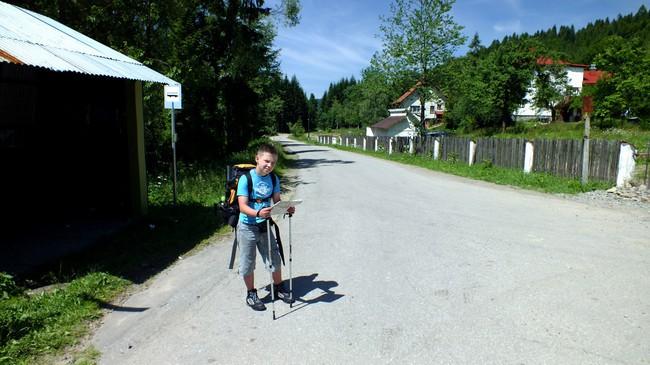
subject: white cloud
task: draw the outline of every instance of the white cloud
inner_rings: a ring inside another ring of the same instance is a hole
[[[282,59],[282,68],[288,75],[295,74],[308,93],[313,92],[320,94],[326,85],[339,79],[356,74],[369,65],[371,57],[381,46],[381,42],[371,35],[359,32],[350,34],[338,34],[334,31],[325,34],[303,31],[287,32],[276,37],[276,44],[280,51]],[[312,89],[314,83],[322,84],[320,88]]]
[[[520,20],[512,20],[514,21],[506,22],[500,22],[493,25],[493,30],[497,32],[498,33],[508,34],[515,33],[521,33],[522,31],[522,24]]]

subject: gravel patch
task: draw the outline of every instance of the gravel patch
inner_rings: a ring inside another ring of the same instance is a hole
[[[628,209],[639,210],[644,213],[650,214],[650,190],[644,185],[638,186],[631,186],[620,188],[615,187],[608,190],[600,190],[577,194],[562,194],[560,195],[570,200],[578,201],[584,203],[601,207],[609,208]]]

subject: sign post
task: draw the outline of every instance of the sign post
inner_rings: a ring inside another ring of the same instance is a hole
[[[171,109],[171,139],[173,162],[173,205],[177,206],[177,177],[176,154],[176,147],[177,137],[175,129],[175,109],[182,109],[182,102],[181,85],[164,85],[164,101],[165,109]]]

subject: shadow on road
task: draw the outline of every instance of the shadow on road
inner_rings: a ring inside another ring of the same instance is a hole
[[[308,153],[315,152],[327,152],[327,150],[319,149],[309,149],[311,150],[291,151],[285,151],[286,154],[293,155]]]
[[[317,303],[331,303],[343,297],[345,295],[336,293],[332,290],[339,285],[336,281],[321,281],[316,279],[319,274],[315,273],[305,276],[301,276],[293,278],[293,296],[296,301],[291,311],[276,318],[278,319],[296,311],[309,305]],[[317,290],[321,292],[319,296],[306,300],[302,298],[313,291]],[[270,285],[265,288],[269,294],[262,298],[262,302],[271,303]],[[288,288],[288,280],[285,280],[285,284]]]
[[[121,312],[143,312],[149,309],[149,307],[130,307],[115,305],[102,300],[96,298],[90,295],[83,295],[82,297],[87,300],[97,303],[100,308],[107,309],[112,311]]]
[[[351,164],[355,161],[337,160],[325,159],[321,158],[313,159],[304,159],[302,158],[297,160],[290,162],[290,168],[301,169],[311,168],[317,166],[324,166],[336,164]]]

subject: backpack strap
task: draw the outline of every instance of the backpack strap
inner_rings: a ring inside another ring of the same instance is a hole
[[[244,174],[246,176],[247,180],[247,185],[248,195],[249,201],[253,200],[252,197],[253,194],[252,179],[251,175],[250,170],[246,170]],[[274,193],[275,188],[277,183],[277,179],[276,174],[272,172],[269,174],[272,180],[272,188],[271,195],[268,197],[261,200],[264,200],[271,199]]]

